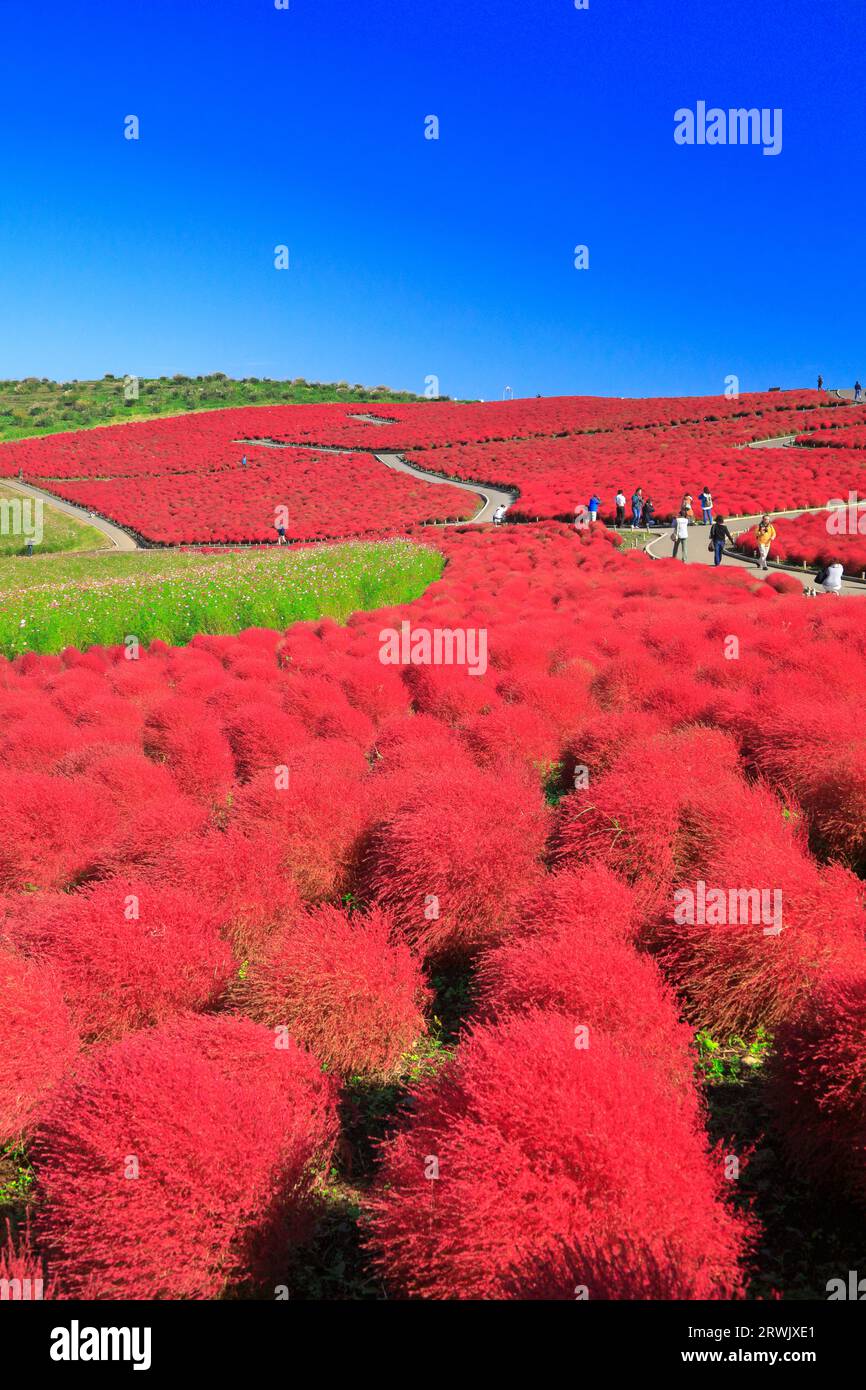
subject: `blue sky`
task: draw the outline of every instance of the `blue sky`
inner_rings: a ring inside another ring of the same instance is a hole
[[[47,0],[34,6],[0,0],[0,377],[213,372],[390,384],[421,392],[431,375],[453,396],[564,394],[640,395],[718,393],[732,373],[745,391],[775,385],[849,384],[866,371],[862,304],[866,58],[861,0],[593,0],[580,12],[571,0],[293,0],[285,11],[269,0]],[[700,101],[719,107],[782,108],[784,147],[775,158],[752,146],[677,146],[673,113]],[[589,271],[574,269],[575,245],[590,247]],[[289,246],[290,269],[274,270],[274,247]],[[124,117],[139,116],[140,140],[124,139]],[[428,115],[440,118],[439,140],[423,138]]]

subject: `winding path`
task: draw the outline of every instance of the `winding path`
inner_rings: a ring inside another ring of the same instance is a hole
[[[87,525],[104,535],[110,543],[112,547],[120,551],[134,551],[142,548],[130,533],[114,523],[92,513],[85,508],[68,502],[47,491],[29,484],[3,477],[1,481],[4,488],[8,487],[24,496],[43,501],[46,505]]]
[[[491,486],[464,482],[445,475],[425,471],[409,463],[398,453],[377,453],[373,456],[386,466],[432,484],[446,484],[471,493],[483,499],[481,509],[467,522],[443,524],[484,524],[492,521],[494,511],[501,505],[507,509],[513,504],[518,494],[516,490],[507,490]]]
[[[431,523],[437,525],[453,525],[484,524],[492,522],[494,512],[499,506],[510,507],[519,495],[517,489],[504,489],[489,485],[464,481],[442,474],[421,469],[407,462],[401,453],[393,451],[372,452],[372,457],[385,466],[431,484],[446,484],[472,494],[481,501],[481,507],[474,516],[463,521]],[[320,453],[344,454],[369,452],[363,449],[349,449],[340,447],[262,439],[254,440],[242,439],[234,442],[247,447],[307,449]]]

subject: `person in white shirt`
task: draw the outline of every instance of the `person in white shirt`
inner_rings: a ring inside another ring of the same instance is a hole
[[[834,561],[816,576],[815,586],[805,589],[806,596],[815,596],[820,592],[840,596],[842,591],[842,585],[844,569],[842,563]]]
[[[622,489],[617,492],[615,499],[616,515],[616,527],[620,528],[624,526],[625,510],[627,502],[626,497]]]
[[[495,510],[492,518],[495,525],[500,525],[503,523],[506,513],[506,508],[504,504],[500,504]]]
[[[682,561],[687,563],[687,553],[689,517],[682,511],[674,520],[672,529],[673,547],[673,559],[677,558],[678,551],[681,551]]]

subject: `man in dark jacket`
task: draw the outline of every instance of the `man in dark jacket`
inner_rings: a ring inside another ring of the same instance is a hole
[[[714,565],[718,567],[721,563],[723,550],[726,543],[733,547],[734,540],[728,528],[724,523],[724,516],[719,516],[713,523],[710,529],[710,542],[714,555]]]

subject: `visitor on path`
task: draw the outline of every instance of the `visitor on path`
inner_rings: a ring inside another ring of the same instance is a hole
[[[645,501],[643,507],[642,520],[642,524],[645,529],[652,529],[654,522],[654,504],[651,498],[648,497]]]
[[[616,517],[616,527],[620,528],[624,526],[625,511],[626,505],[626,497],[621,487],[617,492],[615,497]]]
[[[637,488],[633,494],[631,499],[632,509],[632,529],[638,529],[640,525],[642,515],[644,498],[642,488]]]
[[[498,526],[503,524],[506,513],[506,508],[505,504],[500,504],[495,510],[493,514],[493,524]]]
[[[859,380],[855,383],[854,392],[854,398],[855,402],[860,402],[862,397],[862,388]]]
[[[815,585],[805,590],[806,596],[815,596],[820,592],[841,596],[844,567],[841,562],[833,561],[830,565],[824,568],[815,576]]]
[[[277,533],[277,544],[282,545],[287,544],[287,540],[285,528],[282,524],[276,527]]]
[[[709,488],[706,486],[699,496],[699,500],[702,510],[702,524],[712,526],[713,522],[713,500]]]
[[[594,492],[588,503],[588,509],[591,521],[594,523],[597,519],[598,510],[600,505],[600,499]]]
[[[769,553],[772,543],[776,538],[776,532],[768,516],[764,514],[756,530],[756,541],[758,545],[759,555],[758,565],[761,570],[767,570]]]
[[[686,494],[683,500],[681,510],[681,514],[687,517],[688,521],[693,523],[695,519],[693,508],[693,499],[691,494]]]
[[[673,559],[677,558],[678,551],[681,551],[683,564],[687,562],[688,556],[687,552],[689,517],[682,511],[674,520],[672,529],[673,547]]]
[[[242,467],[245,468],[247,467],[247,457],[245,454],[242,458]]]
[[[820,392],[823,388],[823,376],[819,373],[817,385],[817,388]]]
[[[724,547],[726,543],[734,546],[734,539],[724,522],[724,517],[720,515],[711,525],[709,549],[714,553],[714,565],[717,567],[721,565]]]

